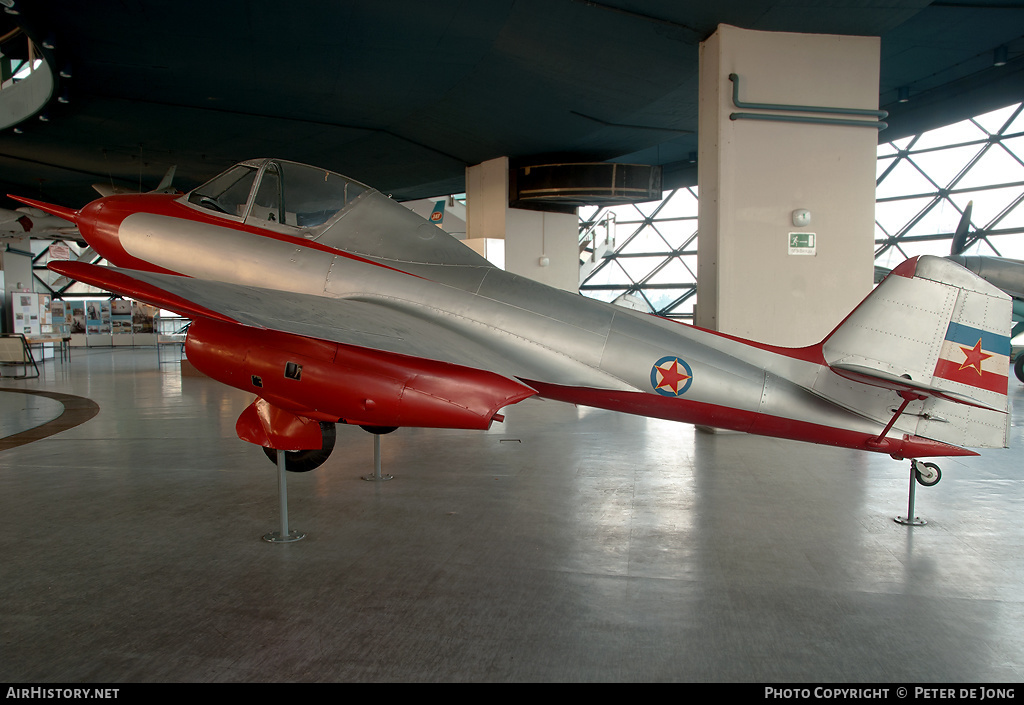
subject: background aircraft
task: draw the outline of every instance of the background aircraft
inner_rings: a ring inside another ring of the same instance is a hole
[[[430,223],[431,222],[439,227],[443,224],[443,222],[445,211],[445,202],[443,199],[437,201],[429,216]]]
[[[952,241],[950,259],[973,272],[1009,295],[1012,299],[1014,326],[1010,337],[1015,337],[1024,331],[1024,261],[1001,257],[963,254],[978,238],[970,238],[970,219],[974,202],[968,202]],[[1024,383],[1024,354],[1018,353],[1014,365],[1015,374],[1020,381]]]
[[[323,463],[333,446],[336,422],[355,424],[377,433],[403,426],[487,429],[502,408],[531,396],[758,434],[884,453],[913,460],[920,483],[935,484],[940,470],[916,458],[976,454],[966,448],[1006,446],[1010,300],[1003,292],[943,258],[919,257],[902,264],[820,344],[800,349],[778,348],[669,321],[550,288],[498,269],[457,240],[378,191],[323,169],[277,160],[256,160],[236,165],[185,196],[155,194],[105,197],[79,210],[18,199],[75,222],[94,249],[122,270],[79,263],[50,264],[59,273],[192,317],[185,350],[191,363],[214,379],[258,395],[235,427],[241,439],[289,452],[288,468],[303,471]]]
[[[94,183],[92,186],[94,190],[102,196],[129,194],[132,193],[139,193],[141,189],[136,189],[110,184]],[[173,185],[173,181],[177,166],[173,164],[165,173],[161,180],[155,189],[148,192],[151,193],[176,193],[177,191]]]
[[[0,238],[29,236],[33,239],[46,240],[67,240],[78,241],[84,248],[85,244],[76,224],[70,220],[56,216],[34,207],[23,207],[13,210],[0,208]],[[136,193],[141,191],[125,187],[97,183],[92,186],[102,196]],[[176,193],[172,184],[176,167],[171,166],[155,189],[147,193]]]
[[[19,238],[28,236],[34,239],[59,240],[82,240],[78,228],[73,222],[47,213],[37,208],[25,207],[13,210],[0,208],[0,238]]]

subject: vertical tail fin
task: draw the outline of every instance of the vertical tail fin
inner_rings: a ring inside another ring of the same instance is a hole
[[[445,212],[445,200],[438,200],[435,205],[429,217],[431,222],[439,227],[442,225]]]
[[[1005,447],[1009,422],[1007,398],[1012,302],[1006,294],[958,265],[943,258],[924,256],[909,260],[897,267],[855,311],[827,337],[821,348],[826,361],[833,370],[846,378],[897,391],[909,389],[921,396],[920,408],[907,410],[918,418],[916,434],[946,442],[977,447]]]
[[[173,181],[176,170],[176,165],[172,165],[167,171],[153,193],[169,193],[173,191]]]

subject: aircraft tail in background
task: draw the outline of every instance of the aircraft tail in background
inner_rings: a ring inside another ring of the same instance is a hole
[[[437,201],[428,218],[430,222],[440,227],[443,222],[445,211],[445,200],[442,199]]]

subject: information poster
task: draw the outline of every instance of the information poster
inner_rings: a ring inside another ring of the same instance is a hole
[[[52,315],[50,309],[51,300],[49,294],[38,294],[37,308],[40,332],[45,335],[52,335],[54,331]]]
[[[100,332],[102,334],[109,334],[111,331],[111,301],[102,301],[100,304],[101,315]]]
[[[28,293],[12,292],[13,320],[13,326],[14,332],[28,336],[38,332],[38,329],[33,331],[32,321],[35,320],[38,327],[38,313],[36,307],[37,303],[34,296]]]
[[[133,332],[137,334],[149,334],[154,333],[155,327],[154,321],[158,310],[155,306],[138,302],[133,302],[132,313]]]
[[[13,332],[22,334],[26,336],[39,336],[43,333],[49,333],[51,318],[49,307],[50,300],[49,296],[28,292],[11,292]]]
[[[70,302],[71,326],[69,331],[73,334],[87,334],[86,302],[81,300],[75,300]]]
[[[99,334],[101,320],[100,305],[100,301],[85,301],[86,315],[86,333],[92,335]]]
[[[119,299],[110,302],[110,330],[115,335],[128,335],[132,334],[132,302],[125,300]]]
[[[85,301],[86,319],[86,333],[91,335],[96,334],[107,334],[111,333],[111,301]]]
[[[50,304],[51,320],[55,333],[60,333],[66,330],[70,330],[70,308],[64,301],[58,300],[53,300]]]

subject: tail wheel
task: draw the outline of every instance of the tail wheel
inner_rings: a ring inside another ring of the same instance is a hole
[[[938,466],[933,463],[915,463],[914,466],[916,481],[923,486],[928,487],[936,485],[941,479],[941,472]]]
[[[320,422],[323,444],[321,449],[314,449],[285,452],[285,469],[291,472],[308,472],[320,466],[327,460],[334,448],[336,440],[336,428],[334,423]],[[276,464],[277,460],[277,450],[264,447],[263,449],[268,458]]]

